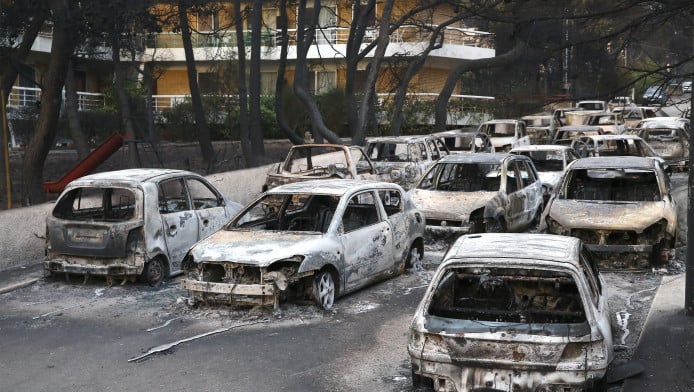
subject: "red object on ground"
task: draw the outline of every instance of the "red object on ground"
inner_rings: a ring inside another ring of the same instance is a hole
[[[123,145],[124,139],[120,134],[116,132],[96,148],[88,155],[67,172],[63,177],[56,181],[46,181],[41,185],[46,193],[59,193],[63,191],[67,184],[76,179],[92,172],[96,167],[107,159]]]

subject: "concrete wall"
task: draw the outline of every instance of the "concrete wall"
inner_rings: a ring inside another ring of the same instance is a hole
[[[36,263],[42,261],[44,257],[45,237],[45,218],[52,210],[54,203],[51,202],[29,207],[0,211],[0,270]],[[257,168],[220,173],[207,176],[208,180],[227,198],[245,205],[260,194],[269,166],[263,166]]]

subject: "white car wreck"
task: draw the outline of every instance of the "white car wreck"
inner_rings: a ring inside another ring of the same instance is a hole
[[[205,178],[188,171],[164,169],[129,169],[88,175],[72,181],[60,195],[50,216],[46,217],[46,256],[43,267],[51,274],[83,275],[86,279],[90,276],[103,276],[109,285],[116,279],[133,280],[137,277],[155,286],[172,273],[179,271],[181,262],[191,245],[222,227],[243,206],[225,199]]]
[[[607,292],[604,282],[581,241],[575,238],[542,234],[477,234],[462,236],[451,246],[437,270],[414,315],[407,348],[411,362],[413,383],[415,387],[426,385],[438,392],[463,391],[593,391],[605,386],[606,371],[614,356]]]
[[[569,164],[575,160],[580,158],[573,148],[565,145],[531,145],[529,146],[523,146],[515,148],[510,151],[511,154],[523,155],[527,156],[532,160],[542,184],[544,202],[546,203],[556,187]]]
[[[188,278],[182,280],[182,287],[189,290],[193,301],[245,305],[273,305],[277,310],[280,300],[294,298],[302,300],[313,299],[320,308],[329,310],[338,296],[354,291],[368,284],[402,273],[409,264],[423,255],[424,217],[414,206],[402,188],[392,183],[352,180],[323,180],[287,184],[270,190],[251,203],[224,228],[192,247],[183,264]]]
[[[480,232],[493,232],[522,231],[539,222],[543,207],[542,186],[532,162],[528,157],[519,155],[480,153],[445,156],[428,170],[410,192],[416,206],[421,209],[426,217],[426,231],[428,240],[446,240],[465,234]]]
[[[669,250],[675,245],[678,220],[675,201],[671,194],[669,179],[659,161],[654,158],[620,156],[587,158],[576,160],[570,165],[545,210],[541,229],[553,234],[572,236],[579,238],[594,252],[603,268],[620,269],[648,269],[651,264],[663,264],[669,262]]]

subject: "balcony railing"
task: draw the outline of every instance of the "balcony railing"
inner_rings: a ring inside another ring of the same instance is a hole
[[[494,34],[477,30],[452,27],[446,27],[443,31],[443,45],[459,45],[492,49],[494,45]],[[231,30],[224,30],[215,32],[203,32],[192,34],[193,47],[237,47],[236,32]],[[399,28],[391,35],[391,43],[416,43],[429,42],[431,31],[437,26],[431,25],[425,27],[420,26],[407,25]],[[349,28],[332,27],[317,29],[315,33],[315,43],[329,45],[346,45],[349,37]],[[151,35],[146,43],[149,48],[182,48],[180,33],[160,33]],[[269,47],[279,46],[281,37],[279,30],[267,29],[261,33],[261,45]],[[369,43],[377,39],[379,32],[377,28],[368,28],[363,43]],[[290,46],[296,44],[296,28],[288,30]],[[244,31],[244,45],[250,45],[250,31]]]
[[[8,99],[8,106],[13,107],[37,106],[41,99],[41,89],[39,88],[13,86]],[[105,98],[104,94],[98,93],[78,92],[78,110],[86,110],[103,108],[105,104]],[[63,90],[63,99],[65,99],[65,93]]]

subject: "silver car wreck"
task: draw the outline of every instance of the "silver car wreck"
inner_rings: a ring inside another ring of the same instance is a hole
[[[438,392],[495,391],[596,391],[605,386],[606,371],[614,356],[606,287],[588,253],[577,238],[537,234],[478,234],[462,236],[446,253],[414,315],[407,347],[411,362],[413,385],[427,385]]]
[[[552,234],[572,236],[579,238],[595,253],[602,267],[614,269],[638,269],[649,268],[651,263],[656,265],[668,262],[669,252],[676,240],[677,218],[675,201],[671,195],[669,179],[659,161],[652,157],[608,157],[585,158],[574,161],[569,167],[559,186],[547,205],[543,219],[543,229]]]
[[[426,219],[426,231],[428,240],[447,240],[467,233],[487,232],[521,231],[538,222],[542,212],[543,205],[542,186],[532,162],[528,157],[519,155],[480,153],[473,153],[462,155],[453,155],[442,158],[424,174],[414,189],[410,191],[415,205],[424,212]]]
[[[532,160],[542,183],[544,204],[548,201],[550,196],[559,182],[568,165],[575,160],[580,158],[573,148],[563,145],[532,145],[514,148],[509,153],[528,156]]]
[[[319,307],[329,310],[338,296],[354,291],[370,283],[402,273],[407,265],[423,254],[424,217],[414,206],[402,188],[391,183],[353,180],[326,180],[302,182],[284,185],[270,190],[251,203],[226,227],[192,247],[184,262],[187,278],[182,280],[182,287],[189,290],[193,301],[242,305],[273,305],[277,309],[281,300],[287,299],[314,300]]]
[[[191,245],[222,227],[241,208],[240,204],[226,200],[209,182],[199,175],[188,171],[163,169],[129,169],[89,175],[71,182],[57,199],[51,215],[46,218],[46,255],[43,268],[51,274],[58,273],[84,275],[85,280],[90,276],[104,276],[111,285],[114,279],[133,280],[137,277],[150,284],[157,284],[171,274],[178,271],[182,260]]]
[[[375,164],[379,172],[390,175],[390,181],[402,186],[406,190],[410,189],[426,169],[443,156],[451,153],[440,138],[432,135],[422,136],[379,137],[367,139],[366,153]]]
[[[354,179],[385,180],[389,178],[388,174],[380,175],[361,147],[332,144],[305,144],[292,146],[284,162],[273,165],[268,172],[262,190],[263,192],[283,184],[304,181],[322,179]]]

